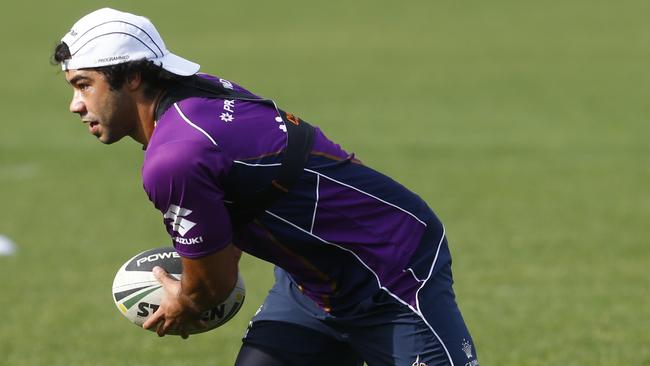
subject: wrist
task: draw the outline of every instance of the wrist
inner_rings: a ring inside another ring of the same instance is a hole
[[[187,309],[187,311],[193,313],[197,314],[201,314],[205,309],[200,302],[198,302],[196,298],[196,294],[188,293],[190,294],[184,292],[182,286],[181,287],[177,297],[179,302],[183,308]]]
[[[217,305],[225,301],[234,288],[236,283],[236,277],[231,286],[216,286],[204,283],[192,284],[184,284],[182,280],[179,297],[186,306],[199,313],[212,308]]]

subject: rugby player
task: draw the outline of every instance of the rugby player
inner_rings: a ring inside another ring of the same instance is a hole
[[[152,23],[147,18],[106,8],[88,14],[75,23],[54,50],[53,59],[62,66],[73,93],[70,108],[102,143],[111,144],[128,135],[144,147],[143,186],[154,206],[162,213],[164,224],[183,263],[182,281],[176,281],[158,267],[153,271],[167,292],[162,305],[143,326],[163,336],[172,328],[187,337],[187,328],[198,323],[201,311],[223,301],[235,286],[241,250],[275,264],[275,283],[247,330],[235,365],[401,365],[405,366],[478,365],[474,344],[456,303],[452,285],[451,259],[443,225],[423,200],[392,179],[367,166],[325,136],[320,129],[283,110],[274,103],[220,77],[199,73],[199,65],[171,53]]]

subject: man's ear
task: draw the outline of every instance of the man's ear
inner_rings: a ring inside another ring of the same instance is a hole
[[[143,83],[141,74],[137,72],[136,72],[129,74],[126,79],[125,85],[129,91],[134,91],[141,87]]]

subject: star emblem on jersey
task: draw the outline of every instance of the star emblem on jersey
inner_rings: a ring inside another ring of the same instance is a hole
[[[223,113],[221,113],[220,118],[222,121],[227,122],[232,122],[234,119],[233,115],[229,113],[225,112]]]
[[[170,223],[172,230],[178,232],[181,236],[185,236],[188,231],[196,225],[196,223],[189,220],[185,219],[185,217],[190,215],[193,211],[188,209],[183,208],[179,206],[171,204],[164,215],[164,219],[169,219],[173,221]]]

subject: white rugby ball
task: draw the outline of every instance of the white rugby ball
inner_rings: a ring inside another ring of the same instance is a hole
[[[163,247],[145,251],[134,256],[121,266],[114,278],[112,292],[114,302],[122,314],[133,323],[140,326],[158,309],[164,293],[163,289],[152,273],[152,269],[156,266],[164,268],[170,275],[180,280],[182,272],[182,264],[180,255],[171,247]],[[201,333],[218,327],[229,321],[239,310],[244,302],[245,294],[245,288],[243,280],[240,274],[234,289],[226,300],[217,306],[203,313],[202,320],[207,324],[207,328],[195,329],[190,329],[189,334]],[[167,334],[178,334],[172,331]]]

